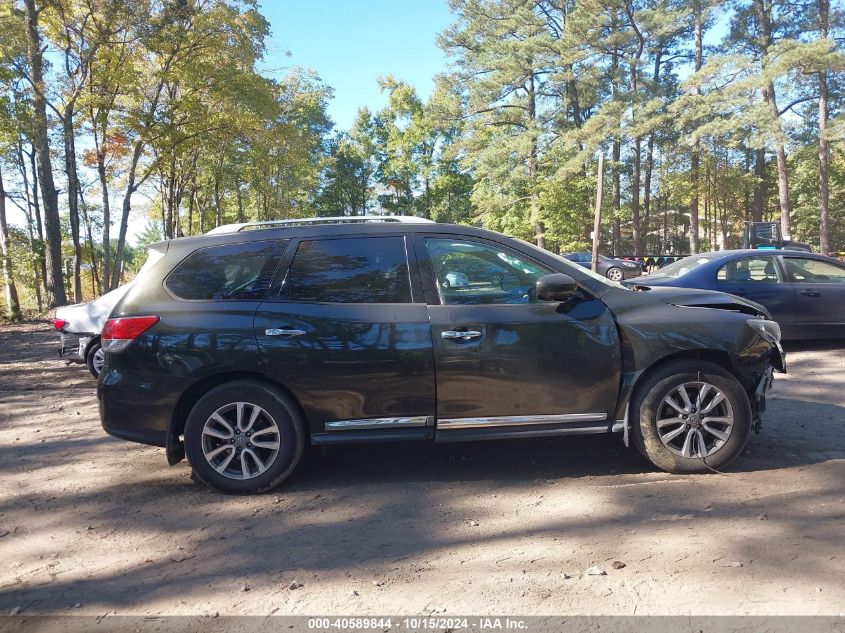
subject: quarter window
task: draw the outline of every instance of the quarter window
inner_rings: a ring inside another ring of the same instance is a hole
[[[310,302],[357,303],[404,303],[411,302],[410,284],[404,237],[391,237],[327,239],[301,241],[279,294],[280,299]]]
[[[477,242],[446,239],[427,239],[426,244],[436,281],[441,303],[446,305],[461,304],[518,304],[536,302],[535,286],[537,279],[551,271],[513,252],[499,247]]]
[[[820,260],[800,258],[785,258],[785,264],[790,280],[794,282],[805,283],[845,283],[845,268],[840,267],[832,263]]]
[[[731,283],[778,283],[781,279],[774,259],[770,257],[762,258],[745,258],[730,262],[719,269],[717,275],[717,281]]]
[[[287,241],[256,241],[202,248],[192,253],[175,267],[165,280],[165,286],[177,298],[187,300],[227,300],[260,301],[264,297]]]

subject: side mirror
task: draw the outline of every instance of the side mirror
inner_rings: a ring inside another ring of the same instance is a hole
[[[575,280],[567,274],[561,273],[553,273],[540,277],[536,282],[537,299],[541,301],[558,302],[567,302],[578,290],[578,286]]]

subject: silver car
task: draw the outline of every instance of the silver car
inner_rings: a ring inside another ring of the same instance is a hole
[[[619,282],[623,280],[642,275],[643,271],[642,265],[638,262],[617,258],[608,257],[603,255],[598,255],[598,261],[597,272],[603,275],[612,281]],[[592,261],[592,257],[591,253],[581,252],[570,253],[562,254],[563,257],[586,268],[591,268]]]
[[[104,324],[115,305],[122,299],[132,284],[128,283],[92,301],[61,307],[57,309],[52,323],[60,336],[59,356],[69,362],[85,364],[96,379],[103,367],[105,358],[100,343],[100,333]]]

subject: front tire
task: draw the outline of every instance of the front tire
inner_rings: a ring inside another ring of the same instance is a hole
[[[304,450],[306,435],[305,426],[297,407],[283,392],[268,384],[250,380],[238,380],[224,384],[211,390],[196,403],[187,419],[184,434],[186,456],[197,479],[212,487],[227,493],[254,493],[267,491],[277,486],[290,476],[298,463]]]
[[[98,379],[105,362],[105,353],[102,349],[100,341],[99,340],[91,344],[86,355],[86,365],[89,371],[95,379]]]
[[[634,444],[646,458],[659,468],[670,473],[702,473],[723,469],[738,457],[746,446],[752,425],[752,414],[748,396],[739,381],[727,371],[712,363],[695,361],[680,361],[667,364],[648,376],[638,388],[631,405],[630,423]]]

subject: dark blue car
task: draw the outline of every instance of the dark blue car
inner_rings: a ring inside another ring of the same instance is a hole
[[[784,339],[845,338],[845,263],[833,258],[799,251],[781,250],[734,250],[704,253],[691,256],[665,266],[655,273],[624,283],[630,287],[668,286],[716,290],[747,298],[765,306],[780,325]]]

